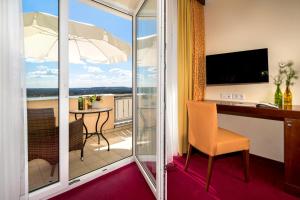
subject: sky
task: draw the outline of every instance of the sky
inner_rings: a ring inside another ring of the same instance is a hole
[[[117,87],[119,86],[132,87],[132,56],[130,55],[129,59],[125,62],[114,64],[95,64],[87,62],[84,62],[80,64],[69,64],[69,80],[70,88],[91,87]],[[127,43],[132,47],[132,20],[123,18],[109,13],[101,9],[92,7],[77,0],[69,0],[69,19],[94,25],[103,29],[110,33],[115,37]],[[25,59],[26,75],[27,88],[54,88],[58,87],[58,77],[59,71],[57,62],[43,62],[30,59]],[[23,0],[23,13],[36,12],[42,12],[58,16],[58,0]],[[142,29],[138,31],[138,37],[140,37],[155,34],[156,30],[156,24],[155,20],[145,20],[143,23]],[[139,77],[148,85],[150,85],[156,72],[153,68],[141,68],[139,71]]]

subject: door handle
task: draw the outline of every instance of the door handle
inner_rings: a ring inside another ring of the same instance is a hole
[[[287,122],[287,126],[290,127],[292,127],[292,123],[291,122]]]

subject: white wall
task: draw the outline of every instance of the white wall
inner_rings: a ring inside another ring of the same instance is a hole
[[[205,9],[206,49],[207,55],[212,54],[238,51],[262,48],[269,48],[269,71],[271,76],[276,75],[278,68],[278,63],[281,61],[293,60],[295,64],[295,68],[300,72],[300,0],[208,0]],[[251,140],[251,152],[255,154],[283,162],[283,123],[269,120],[255,119],[225,115],[220,115],[220,126],[230,129],[238,131],[248,136]],[[226,86],[209,86],[207,89],[206,99],[220,99],[220,92],[236,93],[240,93],[244,94],[247,102],[257,102],[264,101],[273,102],[273,97],[275,90],[271,77],[269,84],[257,84]],[[300,79],[292,89],[294,97],[293,104],[300,104]]]

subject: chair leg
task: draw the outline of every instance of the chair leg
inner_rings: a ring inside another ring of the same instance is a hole
[[[82,162],[84,159],[83,155],[84,157],[83,147],[81,150],[81,158],[80,158]]]
[[[212,174],[213,160],[214,157],[213,156],[209,156],[208,163],[207,176],[206,183],[206,187],[205,188],[207,192],[209,189],[209,187],[211,179]]]
[[[187,157],[185,165],[184,171],[187,171],[187,169],[189,165],[190,157],[192,149],[192,145],[190,144],[189,143],[188,148]]]
[[[244,168],[244,172],[245,182],[249,182],[249,150],[244,150],[243,153],[243,158]]]
[[[50,176],[53,177],[56,165],[52,165],[51,173]]]

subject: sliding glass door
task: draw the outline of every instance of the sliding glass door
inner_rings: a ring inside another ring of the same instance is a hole
[[[136,90],[137,94],[136,99],[137,110],[136,143],[136,156],[146,170],[153,183],[155,183],[156,175],[156,148],[157,142],[156,138],[157,126],[156,122],[157,118],[157,109],[158,97],[157,93],[158,85],[158,72],[157,49],[157,34],[156,9],[156,1],[147,0],[137,14],[136,19],[137,28],[136,30],[137,37],[136,41],[137,49],[136,82]],[[151,16],[147,13],[147,12],[151,12]]]
[[[132,73],[133,69],[132,48],[133,16],[109,7],[97,2],[76,0],[45,0],[41,1],[31,0],[23,0],[25,57],[27,95],[27,103],[28,131],[26,129],[28,149],[28,159],[25,163],[28,167],[28,190],[30,199],[46,199],[57,193],[79,185],[127,164],[133,161],[133,129]]]
[[[106,6],[105,1],[73,0],[23,0],[26,80],[27,88],[27,111],[28,131],[26,129],[28,149],[28,159],[26,163],[28,170],[28,190],[30,199],[47,199],[58,193],[68,190],[136,160],[138,165],[154,193],[158,199],[163,199],[164,175],[164,48],[163,10],[164,2],[159,0],[144,0],[134,15],[132,11],[125,12]]]
[[[29,180],[28,187],[30,192],[58,182],[59,180],[59,141],[59,94],[59,59],[58,45],[59,39],[58,28],[59,24],[58,11],[59,9],[58,0],[37,1],[31,0],[23,0],[24,38],[27,98],[27,116],[28,128],[27,132],[28,156],[28,176]]]
[[[79,177],[107,166],[114,163],[132,156],[132,42],[132,16],[127,15],[97,2],[87,1],[69,0],[69,113],[69,178],[73,184],[78,181]]]
[[[163,165],[164,155],[163,151],[164,146],[163,129],[164,123],[163,112],[164,100],[163,85],[163,76],[164,66],[161,62],[161,58],[163,58],[164,46],[160,44],[163,38],[161,22],[159,17],[159,11],[161,1],[151,0],[146,0],[136,14],[136,38],[135,42],[136,46],[136,86],[135,107],[136,111],[135,138],[135,154],[137,162],[141,170],[149,184],[157,199],[163,199],[163,188],[164,174]]]

